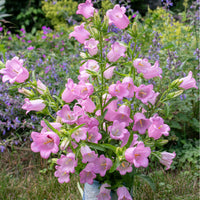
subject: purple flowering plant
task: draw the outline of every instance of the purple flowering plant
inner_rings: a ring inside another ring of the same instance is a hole
[[[20,75],[26,72],[22,62],[16,66],[14,62],[17,58],[7,61],[0,71],[3,76],[3,82],[15,80],[20,90],[26,97],[22,108],[28,112],[36,111],[46,116],[41,122],[42,127],[40,132],[33,131],[31,135],[33,141],[31,145],[32,151],[39,152],[42,158],[49,159],[56,164],[55,173],[59,183],[69,182],[72,175],[78,175],[81,183],[92,184],[95,179],[102,184],[97,199],[111,199],[110,190],[116,191],[119,199],[131,199],[134,176],[138,176],[145,179],[146,175],[138,173],[137,169],[141,167],[147,168],[152,158],[157,158],[168,170],[177,153],[161,152],[160,147],[167,143],[166,136],[170,135],[170,128],[159,115],[164,103],[180,95],[186,90],[193,87],[197,88],[195,79],[190,71],[187,77],[171,81],[165,91],[160,92],[156,85],[156,80],[162,83],[162,69],[157,61],[152,64],[148,59],[138,57],[140,53],[136,53],[137,33],[137,23],[130,24],[130,20],[126,15],[126,8],[116,4],[113,9],[108,10],[105,16],[101,16],[101,10],[94,9],[91,0],[86,0],[86,2],[79,5],[77,14],[80,14],[87,18],[86,22],[74,27],[74,31],[69,34],[69,38],[74,38],[85,47],[86,51],[80,53],[82,59],[79,70],[78,81],[68,78],[65,88],[59,95],[51,95],[47,86],[36,78],[33,73],[25,78]],[[113,33],[109,27],[114,25],[123,32],[127,32],[130,36],[128,43],[118,41],[108,42]],[[155,81],[155,85],[147,83],[149,79]],[[49,155],[53,154],[53,158]]]

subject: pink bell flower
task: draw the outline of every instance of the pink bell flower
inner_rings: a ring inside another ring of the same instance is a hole
[[[95,165],[94,167],[94,171],[95,173],[99,173],[101,177],[105,176],[106,172],[106,171],[110,169],[112,165],[113,164],[111,159],[107,158],[103,155],[99,155],[101,156],[95,160],[94,165]]]
[[[91,0],[86,0],[86,2],[84,3],[79,4],[78,7],[78,11],[77,9],[76,14],[80,14],[82,15],[87,19],[93,16],[95,9],[93,6],[93,3],[92,5]]]
[[[97,196],[98,199],[96,200],[111,200],[111,194],[110,196],[111,190],[106,188],[110,187],[110,185],[106,183],[104,184],[102,184],[100,188],[100,192]]]
[[[148,69],[152,68],[151,67],[151,65],[148,61],[148,59],[142,59],[138,58],[134,60],[133,65],[137,70],[138,73],[143,73],[144,74],[148,72]]]
[[[129,94],[128,90],[126,88],[125,84],[123,84],[119,81],[116,82],[118,83],[110,85],[108,89],[110,95],[111,94],[113,96],[115,96],[120,100],[124,99],[123,98],[128,96]]]
[[[184,81],[178,86],[181,88],[186,89],[184,90],[188,89],[193,88],[193,87],[197,89],[199,88],[196,86],[196,81],[193,77],[192,79],[192,71],[190,71],[188,75],[188,76],[185,77],[180,79],[180,81]]]
[[[27,98],[24,99],[25,103],[22,107],[22,109],[27,110],[26,114],[28,114],[28,112],[33,111],[39,111],[43,110],[46,106],[43,102],[45,101],[40,99],[34,100],[30,100]]]
[[[18,58],[18,57],[11,58],[13,59],[7,61],[4,68],[0,70],[0,74],[4,74],[3,75],[2,81],[4,82],[9,81],[12,85],[15,82],[19,83],[23,83],[29,77],[29,73],[27,69],[23,67],[23,60]]]
[[[115,43],[111,45],[111,50],[108,52],[107,57],[110,62],[115,62],[121,57],[125,57],[125,55],[126,47],[122,45],[118,42],[115,42]]]
[[[95,126],[98,126],[99,124],[98,120],[95,118],[87,116],[89,115],[83,114],[77,121],[77,125],[85,124],[85,128],[86,126],[89,130],[90,129]]]
[[[60,168],[67,173],[74,173],[75,171],[75,167],[77,166],[78,160],[75,159],[75,154],[73,153],[69,153],[65,156],[66,155],[61,155],[61,158],[57,160],[57,164],[59,165],[59,169]]]
[[[85,163],[90,162],[94,162],[98,156],[98,154],[95,154],[95,151],[91,151],[91,149],[86,145],[87,146],[82,146],[80,152],[81,150],[82,158],[83,156],[82,162]]]
[[[79,43],[84,44],[85,40],[89,38],[90,34],[85,28],[84,30],[84,24],[83,22],[80,26],[76,26],[75,25],[74,30],[73,32],[69,34],[69,38],[74,37],[75,37],[75,38]]]
[[[119,187],[117,190],[118,200],[132,200],[132,198],[129,192],[125,186],[121,186],[123,187]]]
[[[103,74],[104,78],[107,79],[111,79],[113,75],[113,72],[115,68],[115,66],[109,67],[110,66],[107,62],[106,67],[106,69]],[[107,68],[108,68],[108,69],[107,70]]]
[[[156,100],[156,99],[160,93],[158,92],[152,91],[153,95],[151,98],[149,98],[147,103],[146,104],[150,103],[149,102],[153,105],[155,104]]]
[[[125,175],[128,171],[129,173],[132,172],[132,166],[129,162],[125,161],[122,161],[119,166],[118,166],[116,170],[119,171],[120,174],[123,175]]]
[[[164,124],[164,120],[160,117],[157,115],[155,115],[151,118],[149,119],[153,122],[152,123],[148,129],[148,133],[149,137],[151,137],[155,139],[155,140],[159,139],[162,135],[168,136],[169,135],[170,127],[166,124]]]
[[[130,136],[130,133],[127,131],[128,132],[124,132],[124,134],[123,138],[121,138],[122,143],[121,144],[121,148],[126,145]]]
[[[130,122],[131,124],[133,121],[130,117],[130,109],[129,107],[125,105],[121,105],[117,111],[116,112],[116,116],[115,114],[114,120],[118,120],[120,122],[125,122],[126,126],[128,126]]]
[[[151,121],[145,117],[145,115],[141,113],[136,113],[134,116],[134,125],[132,130],[135,131],[137,131],[141,134],[145,134],[146,130],[148,129],[151,124]]]
[[[78,106],[74,106],[73,111],[71,111],[69,105],[64,105],[61,110],[60,109],[57,113],[58,116],[62,118],[62,122],[72,125],[71,124],[77,123],[76,122],[79,116],[83,115],[84,111]]]
[[[55,133],[50,131],[41,133],[36,132],[32,132],[31,135],[31,139],[32,137],[33,141],[31,145],[31,150],[34,152],[40,152],[41,157],[45,159],[47,159],[50,155],[52,153],[57,153],[59,151],[59,147],[58,146],[60,142],[59,136]]]
[[[65,86],[66,88],[62,94],[62,100],[63,100],[67,103],[69,103],[73,101],[76,97],[75,94],[75,90],[76,84],[74,84],[73,80],[69,78],[68,81],[68,82]]]
[[[80,183],[84,183],[93,184],[93,180],[96,178],[96,174],[94,172],[94,163],[88,163],[90,164],[86,164],[88,165],[81,171],[79,175],[80,177]]]
[[[72,138],[76,140],[76,142],[80,142],[80,140],[86,140],[87,136],[87,128],[83,127],[80,128],[74,132],[73,133],[71,136]]]
[[[97,108],[96,107],[93,101],[89,98],[88,98],[84,100],[81,100],[83,99],[78,100],[78,105],[79,103],[82,107],[82,108],[85,112],[89,112],[90,113],[95,112],[93,111]]]
[[[125,152],[125,156],[126,160],[132,164],[134,164],[135,167],[138,168],[142,166],[143,167],[147,167],[149,162],[147,157],[151,154],[151,150],[150,147],[145,147],[143,142],[139,142],[136,147],[132,147],[128,148]]]
[[[89,54],[92,56],[96,55],[98,51],[98,47],[97,46],[99,43],[99,41],[98,41],[93,38],[90,39],[84,42],[85,48],[88,49]]]
[[[86,60],[88,61],[84,63],[80,68],[79,72],[85,71],[87,69],[93,71],[98,72],[99,68],[99,66],[98,62],[92,59],[88,59],[90,60]]]
[[[47,88],[39,79],[37,82],[37,90],[40,94],[44,94],[44,93],[47,89]]]
[[[126,128],[125,130],[126,124],[125,122],[120,122],[116,120],[113,122],[113,125],[108,127],[108,131],[110,132],[110,136],[112,139],[119,140],[123,138],[126,131],[127,133],[128,131]]]
[[[152,84],[148,85],[147,86],[142,84],[143,85],[141,85],[137,88],[136,89],[136,98],[140,100],[145,104],[151,99],[154,97],[152,96],[156,93],[153,91],[153,86]]]
[[[129,77],[125,77],[122,82],[122,84],[124,84],[125,85],[127,90],[129,91],[129,96],[128,94],[127,98],[132,98],[134,96],[134,92],[135,92],[137,87],[135,85],[134,87],[133,79]]]
[[[58,182],[62,184],[63,183],[65,182],[66,183],[70,182],[70,174],[62,170],[63,169],[58,166],[54,167],[56,168],[56,170],[54,174],[55,177],[58,177]]]
[[[146,79],[150,79],[155,77],[159,77],[162,78],[161,73],[162,75],[162,70],[159,66],[159,62],[157,60],[154,65],[147,69],[147,72],[143,72],[144,78]]]
[[[121,8],[118,4],[114,6],[114,8],[107,11],[106,15],[109,19],[109,24],[113,24],[112,23],[120,29],[125,29],[129,24],[129,20],[127,16],[125,15],[126,9],[126,8],[122,6]]]
[[[94,89],[93,85],[90,83],[86,83],[82,81],[81,80],[75,88],[77,98],[80,98],[85,100],[86,99],[93,93]]]
[[[97,144],[100,139],[101,141],[102,136],[99,132],[99,130],[97,126],[94,126],[88,130],[88,139],[87,137],[88,142],[95,143]]]
[[[171,153],[167,152],[162,152],[161,155],[160,163],[166,166],[167,167],[166,170],[170,169],[170,167],[173,161],[171,161],[175,158],[176,154],[175,152]]]

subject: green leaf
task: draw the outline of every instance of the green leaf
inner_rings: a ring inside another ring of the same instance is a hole
[[[106,149],[98,144],[92,143],[87,142],[86,144],[93,149],[102,151],[106,151]]]
[[[156,186],[152,179],[150,179],[152,178],[148,176],[143,174],[137,174],[135,175],[142,179],[147,183],[148,183],[151,188],[155,193],[156,190]]]
[[[118,149],[114,146],[110,144],[98,144],[101,146],[108,149],[114,151],[112,152],[116,152],[116,149]]]
[[[115,73],[123,77],[126,77],[127,75],[128,74],[123,74],[117,71],[115,71]]]
[[[70,133],[70,134],[74,132],[85,125],[86,124],[82,124],[78,126],[77,126],[69,131]]]
[[[43,119],[45,123],[52,131],[56,133],[60,136],[61,136],[60,132],[51,125],[47,120],[43,118]]]
[[[109,171],[111,173],[113,173],[120,164],[120,162],[117,156],[116,159]]]

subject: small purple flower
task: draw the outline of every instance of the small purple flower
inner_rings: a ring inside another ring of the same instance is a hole
[[[117,190],[118,200],[132,200],[132,198],[129,192],[126,187],[122,186],[123,187],[119,187]]]
[[[56,166],[56,170],[54,174],[55,177],[58,177],[58,182],[62,184],[62,183],[66,182],[67,184],[70,180],[70,174],[62,170],[63,169],[58,166]]]
[[[101,185],[100,190],[100,192],[97,196],[98,200],[111,200],[111,195],[110,197],[111,190],[106,188],[106,187],[110,187],[110,184],[109,186],[106,182],[105,184]]]

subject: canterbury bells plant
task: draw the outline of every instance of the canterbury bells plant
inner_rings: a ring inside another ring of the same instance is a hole
[[[136,21],[132,26],[125,13],[126,9],[117,5],[107,11],[105,16],[101,17],[102,13],[94,8],[91,0],[88,0],[84,3],[79,4],[77,14],[83,15],[87,20],[79,26],[75,26],[73,32],[69,34],[69,37],[76,40],[85,48],[85,52],[79,53],[83,59],[80,65],[80,71],[77,82],[69,78],[61,96],[51,96],[47,87],[28,72],[23,66],[23,61],[17,57],[7,61],[0,71],[3,76],[3,82],[8,81],[12,84],[16,82],[20,92],[26,96],[25,103],[22,107],[27,113],[34,111],[45,114],[45,118],[41,122],[41,132],[32,132],[31,136],[33,140],[31,146],[32,152],[39,152],[42,158],[51,160],[56,163],[54,175],[58,178],[59,183],[69,182],[72,175],[78,175],[81,183],[93,184],[94,179],[101,183],[100,193],[95,197],[99,200],[111,200],[111,190],[116,192],[119,200],[131,200],[134,176],[146,177],[137,172],[137,168],[146,168],[153,157],[157,158],[168,170],[176,154],[158,151],[160,147],[168,142],[166,138],[170,133],[170,127],[165,123],[160,111],[162,106],[171,99],[181,94],[185,90],[193,87],[197,89],[196,82],[192,76],[192,72],[186,77],[172,81],[164,91],[157,89],[156,81],[162,82],[162,70],[159,66],[159,60],[152,64],[146,58],[139,58],[136,51],[137,33]],[[110,25],[115,26],[130,35],[131,39],[127,42],[110,40],[115,33],[108,31]]]

